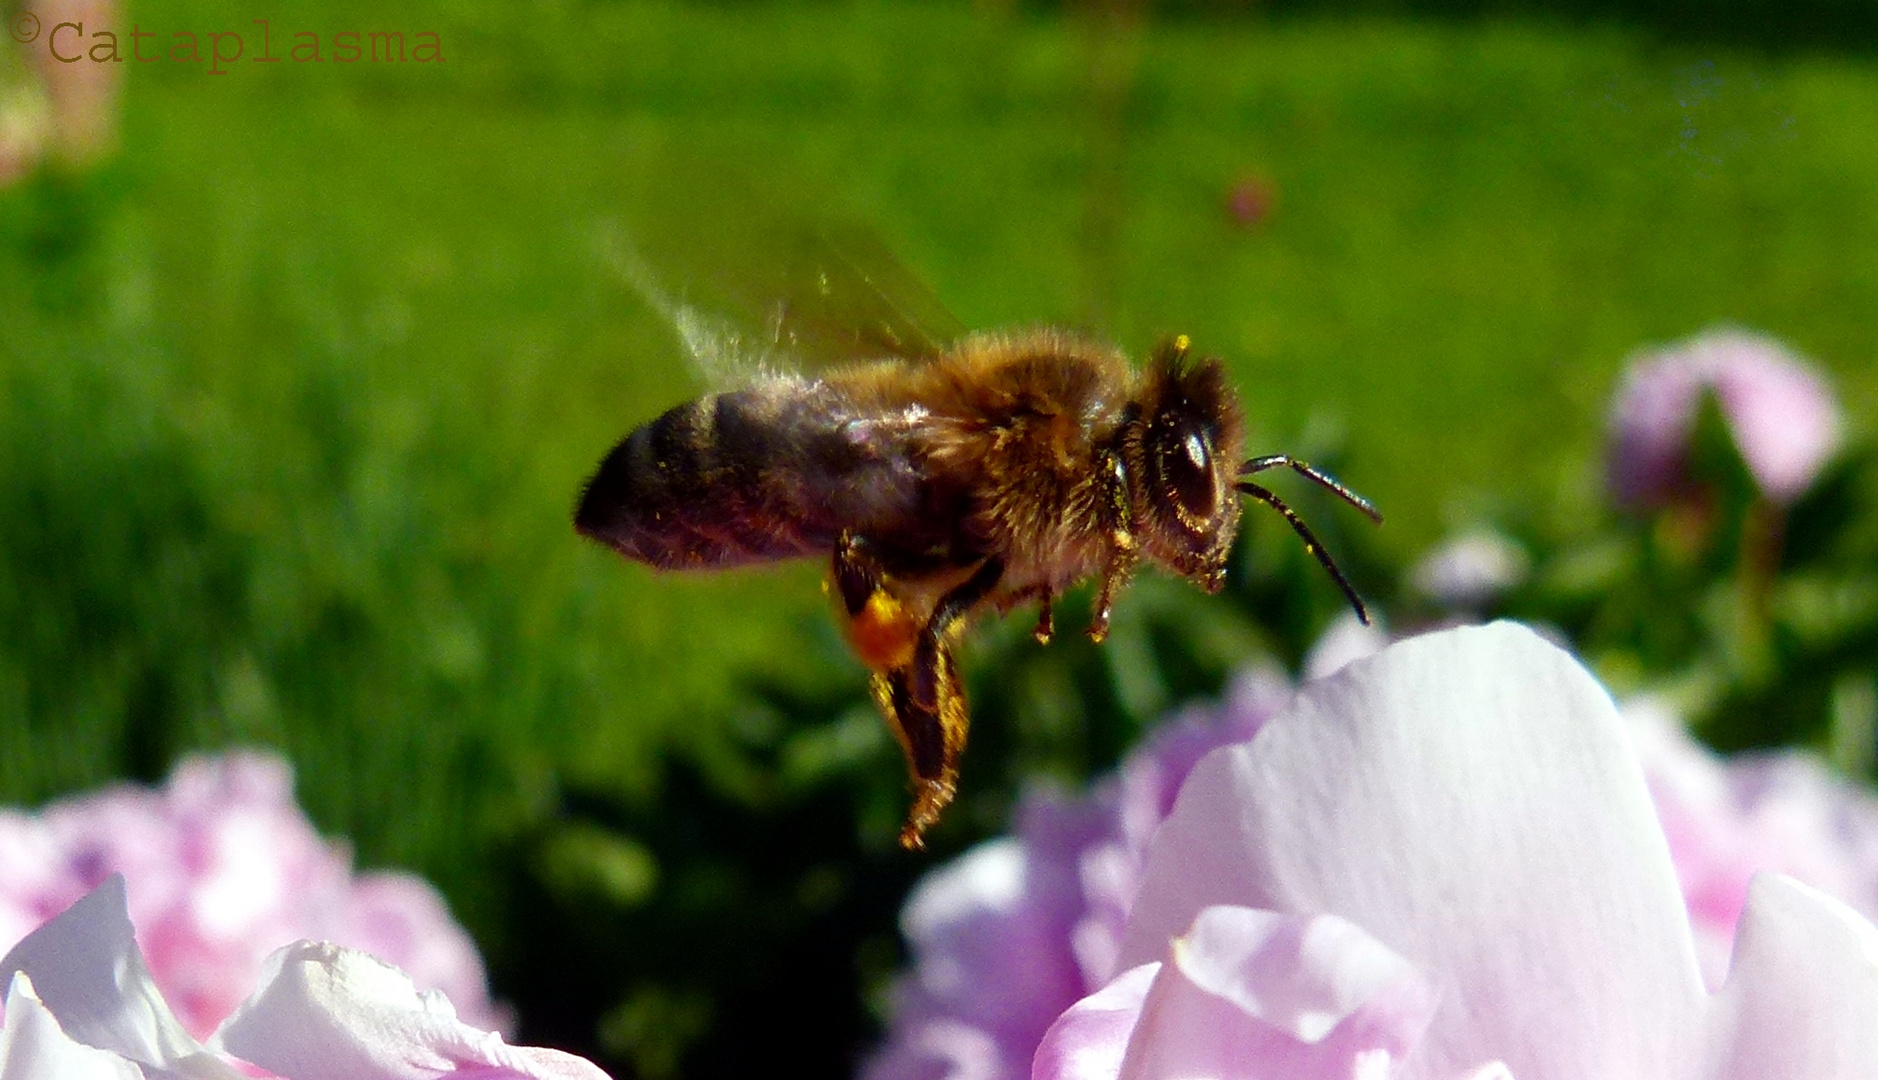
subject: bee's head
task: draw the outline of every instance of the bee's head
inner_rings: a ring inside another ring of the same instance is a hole
[[[1139,411],[1124,433],[1123,454],[1136,533],[1146,557],[1186,577],[1211,592],[1223,585],[1227,558],[1239,522],[1240,502],[1234,487],[1243,443],[1243,423],[1236,396],[1227,384],[1222,364],[1216,359],[1190,360],[1185,335],[1160,344],[1151,356],[1134,403]]]

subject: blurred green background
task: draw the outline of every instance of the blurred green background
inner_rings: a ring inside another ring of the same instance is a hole
[[[575,538],[568,513],[586,473],[627,429],[700,390],[676,339],[607,255],[636,185],[671,161],[730,161],[804,216],[867,221],[969,326],[1063,323],[1106,334],[1136,354],[1169,332],[1225,358],[1246,402],[1254,450],[1319,454],[1389,514],[1380,532],[1303,491],[1297,495],[1364,590],[1387,599],[1396,569],[1443,536],[1519,499],[1593,518],[1606,402],[1628,354],[1727,321],[1778,335],[1831,373],[1856,432],[1869,431],[1878,385],[1878,13],[1868,3],[1280,5],[686,4],[621,0],[367,4],[142,0],[116,17],[162,34],[301,30],[439,32],[444,64],[126,64],[117,152],[92,167],[47,166],[0,190],[0,802],[31,805],[121,776],[158,781],[191,748],[260,744],[290,756],[308,812],[370,866],[408,866],[438,882],[477,937],[528,1038],[586,1051],[623,1075],[715,1075],[783,1057],[836,1073],[862,1048],[898,952],[891,919],[905,887],[933,858],[896,851],[902,767],[827,616],[818,566],[661,577]],[[1065,636],[1042,660],[1022,614],[985,630],[967,658],[979,722],[960,809],[933,837],[939,855],[996,830],[1022,777],[1080,778],[1112,762],[1153,716],[1260,654],[1291,663],[1341,603],[1275,517],[1252,513],[1241,583],[1218,601],[1149,577],[1127,596],[1106,652]],[[30,47],[0,40],[15,78]]]

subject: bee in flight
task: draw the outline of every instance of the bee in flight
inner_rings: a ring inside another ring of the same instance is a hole
[[[1371,503],[1307,463],[1282,454],[1243,459],[1243,417],[1219,359],[1194,357],[1185,335],[1161,344],[1138,373],[1116,349],[1057,330],[965,335],[939,346],[909,313],[907,281],[848,257],[809,264],[807,302],[779,301],[762,306],[758,335],[726,331],[634,269],[631,275],[707,366],[730,355],[814,349],[843,361],[820,374],[763,374],[746,386],[680,404],[634,430],[613,448],[587,483],[574,516],[578,532],[660,569],[714,569],[798,557],[827,558],[847,637],[871,675],[871,692],[906,756],[914,798],[899,841],[913,850],[953,797],[970,718],[953,648],[974,614],[1038,605],[1037,640],[1049,641],[1054,600],[1085,578],[1098,580],[1090,638],[1103,640],[1117,596],[1140,561],[1154,563],[1213,593],[1222,586],[1245,494],[1281,513],[1366,623],[1364,603],[1308,527],[1277,495],[1250,478],[1274,467],[1292,469],[1381,523]],[[863,301],[832,334],[825,326],[836,284]]]

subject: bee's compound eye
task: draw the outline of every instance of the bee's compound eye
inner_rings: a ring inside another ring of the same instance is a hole
[[[1203,522],[1211,519],[1216,513],[1218,496],[1210,437],[1204,428],[1196,424],[1186,423],[1174,425],[1162,450],[1162,478],[1186,517]]]
[[[1199,432],[1188,432],[1183,441],[1182,447],[1185,452],[1189,462],[1195,469],[1210,473],[1210,453],[1203,435]]]

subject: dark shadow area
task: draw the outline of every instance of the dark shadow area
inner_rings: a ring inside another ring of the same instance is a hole
[[[1567,24],[1616,24],[1638,28],[1665,43],[1737,45],[1772,52],[1795,51],[1870,52],[1878,43],[1878,5],[1866,0],[1519,0],[1273,0],[1267,5],[1201,0],[1166,0],[1153,6],[1157,16],[1230,18],[1265,12],[1275,16],[1388,16],[1462,21],[1486,18],[1527,18]]]

